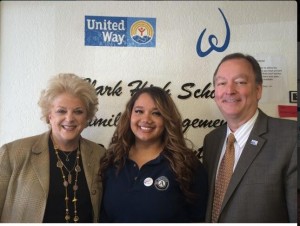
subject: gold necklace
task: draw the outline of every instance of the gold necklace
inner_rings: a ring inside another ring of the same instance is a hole
[[[79,217],[77,213],[77,201],[78,201],[77,197],[78,183],[77,185],[78,179],[78,174],[81,170],[81,168],[79,164],[80,162],[80,139],[79,141],[79,145],[77,149],[76,160],[73,169],[69,170],[62,161],[58,153],[58,148],[54,143],[54,142],[51,136],[57,158],[57,161],[56,166],[61,169],[60,170],[62,174],[63,181],[63,185],[65,188],[65,205],[66,209],[65,216],[66,223],[69,223],[71,218],[69,211],[69,202],[68,189],[68,185],[72,183],[72,177],[71,173],[74,169],[75,171],[75,181],[73,187],[73,197],[72,201],[74,206],[74,216],[73,220],[76,224],[79,220]],[[66,177],[64,173],[63,168],[65,168],[68,172],[68,180],[66,180]]]
[[[67,180],[69,184],[72,184],[72,174],[71,174],[77,165],[77,157],[76,155],[76,160],[75,160],[73,168],[70,171],[69,169],[63,162],[59,155],[59,153],[60,152],[56,152],[57,155],[58,153],[58,155],[57,159],[58,157],[57,167],[60,168],[62,167],[65,168],[68,173],[68,180]],[[56,150],[55,147],[54,149]],[[63,152],[62,150],[61,152]],[[68,161],[67,159],[66,161]],[[78,148],[77,149],[78,151]]]

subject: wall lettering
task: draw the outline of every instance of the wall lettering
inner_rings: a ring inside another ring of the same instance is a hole
[[[201,119],[197,118],[193,119],[188,118],[184,119],[182,124],[183,130],[184,134],[185,133],[191,128],[197,129],[198,128],[216,128],[226,123],[224,120],[220,119],[211,120],[207,119]],[[110,118],[96,118],[93,120],[89,122],[89,126],[92,127],[116,127],[121,116],[121,112],[120,112],[116,114],[112,114]]]
[[[204,34],[206,30],[206,28],[202,31],[199,37],[196,45],[196,49],[197,53],[200,57],[204,57],[214,50],[217,52],[222,52],[226,50],[229,44],[230,40],[230,28],[225,16],[220,8],[218,8],[224,20],[225,25],[226,29],[226,35],[225,40],[223,46],[219,47],[217,46],[218,44],[218,38],[214,35],[213,34],[209,35],[208,40],[210,47],[205,51],[204,52],[201,48],[201,42],[202,44]]]
[[[136,80],[131,82],[128,84],[128,87],[134,87],[134,86],[136,87],[130,90],[131,96],[140,89],[147,87],[155,86],[152,84],[148,85],[148,81],[144,82],[140,80]],[[168,88],[168,87],[171,83],[172,82],[168,82],[165,86],[161,87],[162,88],[169,94],[170,94],[170,90],[166,88]]]
[[[186,94],[187,95],[178,95],[177,97],[180,99],[187,99],[193,96],[195,98],[203,98],[207,99],[210,98],[214,98],[214,90],[209,90],[210,86],[211,88],[211,83],[209,83],[201,90],[202,89],[197,89],[194,91],[192,91],[188,88],[193,88],[195,85],[195,83],[184,83],[181,88]]]

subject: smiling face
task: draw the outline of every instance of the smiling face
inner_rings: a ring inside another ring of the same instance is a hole
[[[131,113],[130,126],[133,133],[134,133],[136,142],[145,142],[153,144],[154,143],[161,143],[161,137],[164,130],[164,121],[159,111],[154,102],[154,101],[148,93],[144,93],[139,96],[134,105]]]
[[[57,145],[61,147],[65,146],[69,144],[77,145],[81,133],[87,124],[87,111],[85,107],[83,102],[78,98],[71,95],[67,93],[64,93],[59,95],[53,100],[49,115],[49,120],[51,125],[53,138]]]
[[[254,114],[258,106],[258,102],[261,97],[262,91],[262,85],[257,84],[255,81],[255,77],[254,72],[251,65],[247,60],[243,59],[232,59],[223,62],[220,66],[216,74],[215,78],[215,101],[223,115],[230,125],[230,123],[233,123],[241,125],[250,119]]]

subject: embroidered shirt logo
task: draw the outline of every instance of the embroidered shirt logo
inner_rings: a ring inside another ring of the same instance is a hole
[[[167,190],[169,186],[169,182],[168,178],[164,176],[161,176],[156,179],[154,184],[156,189],[160,190],[161,191]]]

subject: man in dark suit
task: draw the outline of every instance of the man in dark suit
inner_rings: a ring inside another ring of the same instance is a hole
[[[251,56],[238,53],[234,53],[223,57],[215,72],[213,80],[215,91],[215,102],[226,120],[226,124],[212,131],[205,137],[203,147],[203,162],[208,173],[210,194],[209,194],[206,218],[206,222],[241,223],[254,223],[297,222],[297,122],[269,117],[258,108],[258,103],[262,95],[262,78],[261,69],[257,61]],[[215,186],[220,180],[219,170],[222,166],[221,161],[225,153],[227,137],[231,133],[235,136],[232,168],[228,184]],[[225,188],[225,192],[221,196],[215,187]],[[221,199],[221,202],[216,201],[215,197]]]

